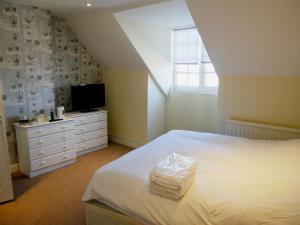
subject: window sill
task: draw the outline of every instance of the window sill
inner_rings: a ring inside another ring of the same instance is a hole
[[[170,89],[170,93],[185,93],[198,94],[213,95],[217,96],[218,94],[218,90],[207,90],[199,89],[193,90],[195,89],[188,90],[190,89],[172,89],[171,91]]]

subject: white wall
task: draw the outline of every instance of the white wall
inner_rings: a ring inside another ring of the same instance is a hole
[[[120,70],[114,69],[105,69],[103,73],[104,82],[106,86],[106,95],[108,115],[108,130],[111,139],[129,146],[136,147],[145,144],[148,138],[147,133],[147,99],[148,71],[142,70],[132,70],[124,69]]]
[[[147,132],[148,134],[148,141],[150,141],[164,133],[166,128],[166,99],[164,95],[158,87],[150,75],[148,77],[148,99],[147,97],[148,104],[148,108],[147,112],[148,118],[148,122],[147,120],[148,126],[147,125],[148,130]]]
[[[191,93],[187,92],[177,92],[173,91],[175,92],[170,92],[167,102],[167,130],[178,129],[192,130],[195,131],[216,132],[217,128],[218,118],[218,95],[206,94],[195,92]]]
[[[219,101],[220,127],[220,131],[224,130],[224,119],[236,119],[256,122],[296,128],[300,128],[300,76],[251,76],[224,76],[220,77]]]
[[[135,18],[124,15],[120,12],[115,14],[116,18],[138,53],[145,63],[153,76],[166,95],[172,84],[172,72],[171,55],[170,57],[171,49],[171,29],[167,27],[164,27],[157,25]]]

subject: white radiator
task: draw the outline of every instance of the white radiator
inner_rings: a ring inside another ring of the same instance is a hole
[[[300,138],[300,129],[287,128],[285,127],[270,125],[248,122],[236,120],[226,120],[225,125],[225,134],[228,135],[232,136],[243,137],[252,139],[275,140],[286,140],[291,139]]]

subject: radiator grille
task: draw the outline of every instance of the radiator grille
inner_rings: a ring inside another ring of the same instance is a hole
[[[287,128],[285,127],[269,125],[257,123],[241,121],[237,120],[226,120],[225,125],[225,134],[228,135],[232,136],[243,137],[252,139],[275,140],[287,140],[291,139],[300,138],[300,129]]]

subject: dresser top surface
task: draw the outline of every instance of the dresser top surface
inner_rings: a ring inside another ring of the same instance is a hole
[[[107,112],[106,110],[97,110],[99,111],[89,112],[78,112],[80,111],[70,112],[69,112],[64,115],[70,118],[82,116],[86,116],[94,114],[104,113],[108,113]]]
[[[49,122],[34,122],[26,124],[14,123],[15,127],[17,128],[21,128],[25,129],[34,127],[43,126],[54,124],[57,124],[69,121],[73,121],[73,118],[67,117],[65,117],[65,119],[57,121]]]

